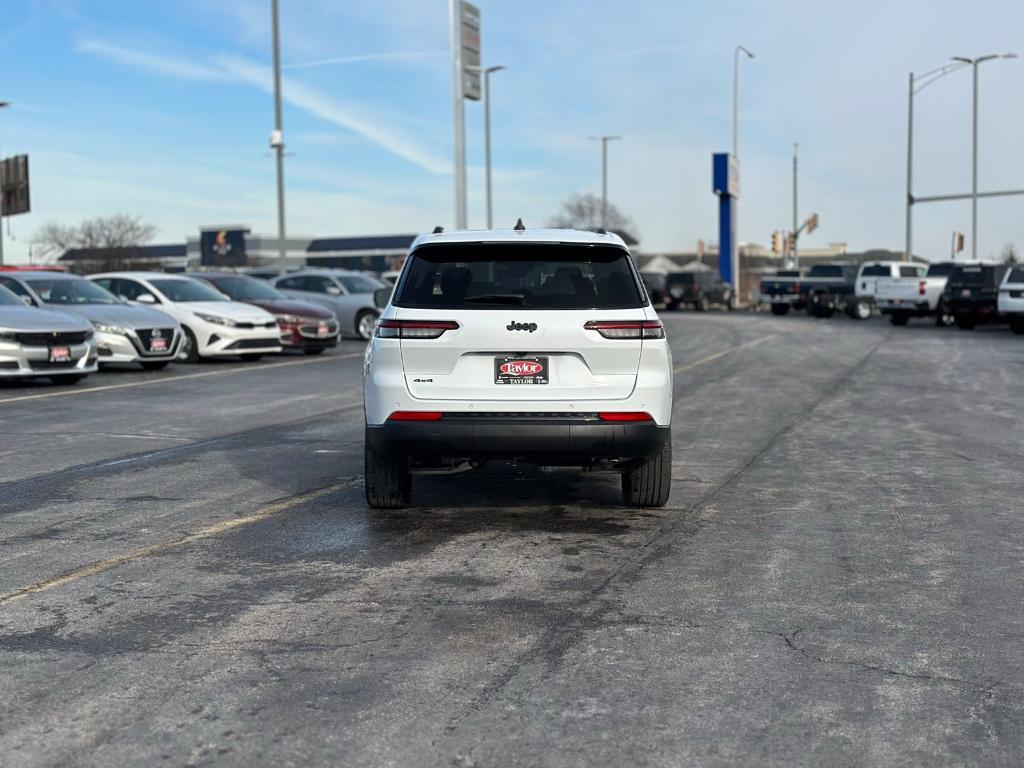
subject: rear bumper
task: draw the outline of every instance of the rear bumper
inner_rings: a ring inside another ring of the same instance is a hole
[[[990,315],[997,315],[997,303],[995,299],[982,299],[946,298],[946,310],[953,314]]]
[[[623,460],[655,457],[671,439],[670,427],[651,422],[629,423],[604,422],[594,417],[582,416],[562,417],[558,414],[531,417],[509,416],[498,414],[488,416],[453,414],[435,422],[390,422],[377,426],[367,426],[366,439],[377,452],[414,457],[445,459],[523,459],[551,465],[586,465],[598,460]]]

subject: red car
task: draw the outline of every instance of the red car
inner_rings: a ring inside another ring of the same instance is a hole
[[[334,314],[327,309],[311,303],[292,299],[263,280],[235,273],[193,272],[186,275],[206,282],[233,300],[256,305],[274,314],[278,322],[282,347],[289,349],[300,349],[307,354],[317,354],[337,345],[339,336],[339,323]]]

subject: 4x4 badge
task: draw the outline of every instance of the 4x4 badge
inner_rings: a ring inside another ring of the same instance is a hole
[[[538,325],[535,323],[520,323],[513,321],[505,327],[508,331],[527,331],[532,333],[538,329]]]

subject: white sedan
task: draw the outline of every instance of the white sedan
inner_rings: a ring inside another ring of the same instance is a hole
[[[179,360],[192,363],[208,357],[240,356],[243,360],[258,360],[262,355],[281,352],[277,319],[268,312],[250,304],[232,301],[207,284],[181,275],[144,272],[119,272],[91,275],[90,279],[131,304],[155,306],[181,323],[185,337]]]

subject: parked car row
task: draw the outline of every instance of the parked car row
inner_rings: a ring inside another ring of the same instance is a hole
[[[175,361],[193,364],[204,358],[235,357],[250,361],[288,349],[316,355],[337,344],[340,337],[369,340],[380,312],[373,294],[389,285],[361,273],[336,270],[303,270],[264,280],[243,274],[220,272],[173,274],[150,272],[111,272],[82,277],[59,271],[27,269],[0,272],[0,378],[44,376],[57,383],[74,383],[106,364],[137,364],[148,370],[160,369]]]
[[[650,272],[642,272],[641,277],[652,303],[656,305],[662,305],[666,310],[673,311],[686,307],[699,311],[706,311],[713,305],[719,305],[731,310],[735,308],[735,295],[731,285],[723,281],[717,272],[709,271],[701,271],[693,272],[679,271],[670,273]]]
[[[1024,266],[990,262],[942,262],[929,264],[888,261],[864,263],[858,267],[849,263],[815,264],[807,274],[791,271],[764,278],[760,287],[760,302],[769,305],[773,314],[784,315],[791,309],[805,308],[814,317],[828,317],[841,309],[855,319],[867,319],[876,310],[888,317],[893,325],[903,326],[916,317],[932,317],[938,325],[955,325],[966,330],[983,323],[1008,323],[1015,333],[1024,334]]]

